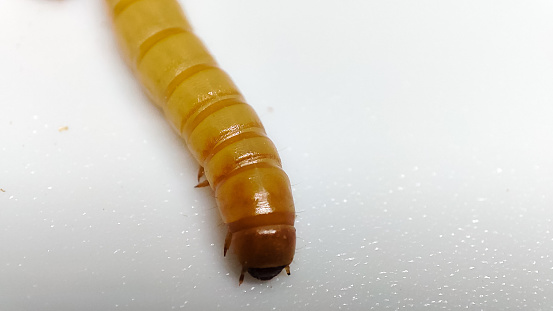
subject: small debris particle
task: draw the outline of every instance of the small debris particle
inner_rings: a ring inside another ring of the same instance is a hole
[[[59,128],[58,129],[59,132],[67,131],[69,129],[68,126],[64,126]]]
[[[1,193],[2,192],[6,192],[4,189],[0,188]]]

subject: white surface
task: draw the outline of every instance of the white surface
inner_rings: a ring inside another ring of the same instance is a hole
[[[234,257],[221,257],[224,233],[210,189],[193,190],[197,166],[157,109],[149,103],[119,56],[100,1],[1,0],[0,5],[0,186],[0,255],[0,310],[166,310],[170,309],[205,310],[391,310],[402,309],[537,310],[553,306],[553,17],[553,1],[182,1],[194,26],[224,69],[228,71],[259,113],[279,149],[292,181],[297,208],[298,249],[291,276],[281,275],[268,283],[247,278],[243,286],[237,287],[239,270]]]

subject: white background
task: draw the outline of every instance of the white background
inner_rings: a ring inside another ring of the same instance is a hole
[[[245,1],[181,1],[196,31],[256,109],[280,151],[285,168],[292,180],[297,209],[298,244],[291,277],[283,274],[266,283],[249,278],[238,288],[239,267],[234,256],[222,257],[224,231],[210,189],[194,189],[197,166],[160,112],[147,100],[119,54],[101,1],[51,0],[0,0],[0,275],[0,310],[168,310],[172,309],[203,310],[435,310],[535,310],[552,308],[553,300],[553,1]]]

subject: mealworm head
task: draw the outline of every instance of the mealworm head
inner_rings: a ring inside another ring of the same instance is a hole
[[[248,273],[253,277],[260,280],[269,280],[273,278],[279,274],[286,266],[286,265],[282,266],[266,268],[248,268]]]
[[[277,275],[292,262],[295,250],[295,244],[296,232],[294,227],[290,225],[267,225],[246,229],[232,233],[232,246],[237,254],[240,262],[245,270],[253,277],[262,280],[269,280]]]

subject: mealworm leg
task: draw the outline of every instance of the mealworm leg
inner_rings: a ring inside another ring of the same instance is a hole
[[[205,177],[205,171],[203,166],[200,166],[199,169],[197,176],[198,180],[198,184],[194,187],[197,188],[199,188],[209,186],[209,182],[208,180],[200,181],[202,177]]]
[[[208,180],[204,180],[204,181],[198,183],[194,188],[199,188],[209,186],[209,182]]]
[[[200,180],[204,175],[205,177],[205,174],[204,167],[202,166],[200,166],[199,169],[197,176],[198,182],[200,182]]]
[[[285,268],[285,270],[288,276],[289,274],[290,276],[290,267],[288,264]]]
[[[239,280],[239,286],[243,283],[244,277],[244,273],[245,273],[247,269],[244,267],[242,267],[242,268]]]
[[[229,229],[229,231],[228,231],[225,239],[224,248],[224,257],[225,257],[227,252],[230,247],[232,238],[232,234]]]

